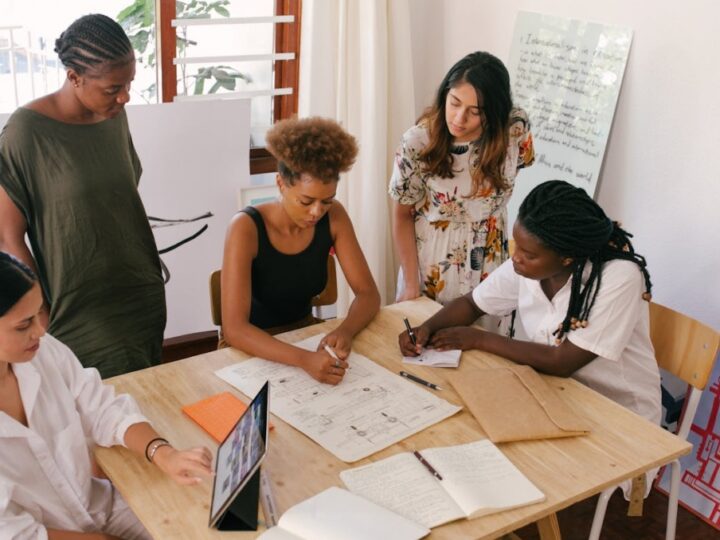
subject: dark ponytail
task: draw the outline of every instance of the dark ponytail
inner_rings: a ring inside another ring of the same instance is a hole
[[[37,281],[36,276],[29,267],[11,255],[4,252],[0,251],[0,316],[4,316],[34,285]]]

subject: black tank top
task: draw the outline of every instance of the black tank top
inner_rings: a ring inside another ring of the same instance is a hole
[[[308,316],[311,312],[311,302],[313,297],[322,292],[327,283],[327,258],[332,245],[330,229],[329,213],[326,213],[316,225],[313,238],[309,246],[299,253],[290,255],[279,252],[270,242],[263,219],[259,211],[253,207],[249,206],[241,210],[252,218],[257,228],[258,244],[257,254],[252,263],[252,293],[250,323],[261,328],[269,328],[291,324]]]

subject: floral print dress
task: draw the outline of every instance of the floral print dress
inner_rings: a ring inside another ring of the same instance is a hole
[[[441,178],[425,172],[417,156],[429,142],[428,130],[422,125],[415,125],[405,133],[396,155],[389,191],[390,196],[401,204],[415,206],[415,229],[422,294],[443,304],[469,292],[491,272],[508,259],[507,238],[508,238],[506,205],[512,193],[518,169],[531,165],[534,160],[534,152],[527,114],[521,109],[513,109],[511,113],[509,142],[504,167],[504,173],[507,189],[499,191],[491,187],[476,197],[468,197],[472,187],[470,160],[477,160],[478,145],[474,143],[456,146],[452,149],[454,178]],[[404,288],[403,278],[399,276],[398,291]]]

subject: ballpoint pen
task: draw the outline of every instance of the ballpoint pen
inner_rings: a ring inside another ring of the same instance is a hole
[[[261,504],[267,528],[277,525],[277,518],[276,505],[269,478],[262,468],[260,470],[260,496]]]
[[[426,386],[431,388],[435,390],[442,390],[442,388],[435,384],[427,381],[410,373],[403,371],[398,372],[401,376],[411,380],[415,382]]]
[[[413,345],[417,346],[417,342],[416,337],[409,322],[407,318],[404,318],[403,320],[407,330],[409,336]]]
[[[439,480],[443,480],[442,476],[432,466],[417,450],[413,450],[413,454],[427,469],[433,476]]]

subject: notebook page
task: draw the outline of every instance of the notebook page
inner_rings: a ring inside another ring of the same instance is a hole
[[[430,367],[445,367],[456,368],[459,364],[462,350],[453,350],[441,351],[428,348],[424,348],[418,356],[414,357],[404,356],[402,362],[406,364],[419,365]]]
[[[374,463],[341,472],[340,477],[350,491],[413,521],[431,528],[466,516],[465,514],[440,485],[439,481],[410,453],[402,453]]]
[[[467,444],[446,447],[430,448],[421,451],[423,455],[443,477],[443,486],[459,505],[467,517],[475,517],[493,512],[542,501],[545,497],[513,464],[492,442],[486,439]]]
[[[387,537],[388,531],[392,531],[392,540],[417,540],[430,533],[428,529],[346,490],[336,487],[332,487],[290,508],[279,520],[279,526],[304,540],[363,540]],[[284,536],[277,539],[284,540]]]

